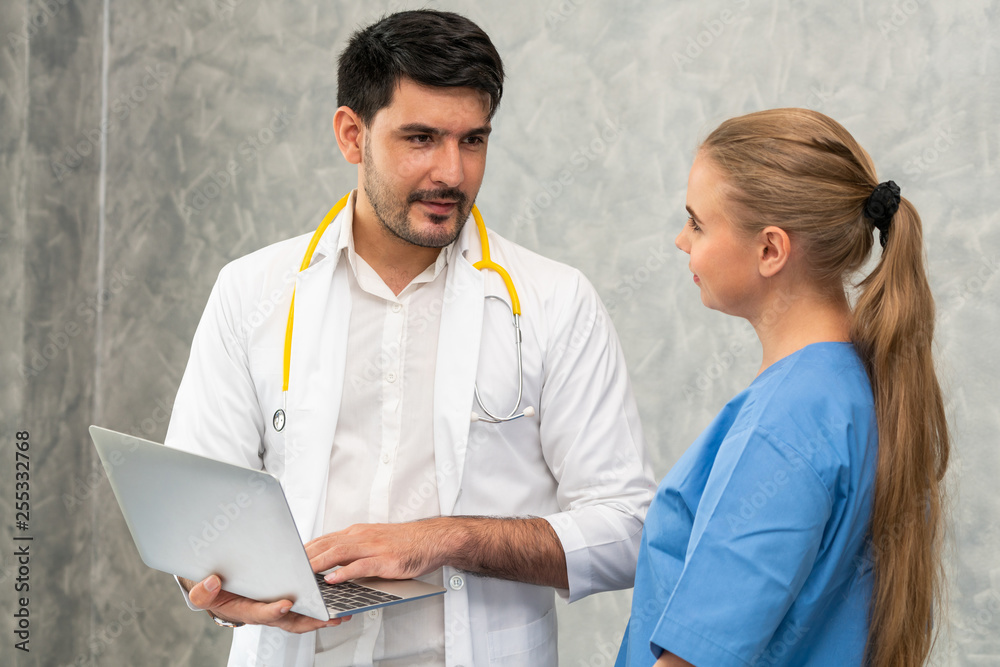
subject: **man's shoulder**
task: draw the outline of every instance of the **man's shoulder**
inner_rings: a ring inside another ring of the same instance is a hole
[[[600,332],[594,339],[601,339],[613,334],[613,325],[597,290],[581,270],[557,260],[549,258],[491,232],[491,257],[508,271],[520,298],[522,309],[529,323],[523,326],[554,332],[571,332],[578,337],[597,328]]]
[[[569,285],[591,287],[590,283],[580,270],[563,262],[542,255],[502,236],[493,230],[489,230],[489,234],[492,256],[511,273],[513,281],[517,282],[515,271],[523,272],[532,278],[532,287],[564,288]],[[539,282],[538,277],[543,278]]]
[[[262,302],[281,302],[290,295],[294,288],[298,268],[309,242],[310,233],[301,236],[279,241],[231,261],[220,270],[213,290],[215,303],[234,318],[240,319],[247,313],[259,307]]]
[[[258,273],[277,263],[285,266],[291,259],[296,269],[301,261],[313,232],[309,232],[302,235],[278,241],[235,259],[229,262],[222,270],[228,272],[245,272]]]
[[[312,234],[311,232],[299,236],[276,242],[233,260],[223,267],[219,275],[219,284],[224,287],[244,291],[255,291],[272,282],[294,282],[294,275],[302,260]]]

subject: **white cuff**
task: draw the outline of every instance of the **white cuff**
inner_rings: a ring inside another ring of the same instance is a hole
[[[569,591],[562,590],[558,591],[561,597],[570,603],[594,593],[628,588],[633,585],[639,545],[641,539],[643,520],[605,506],[591,506],[558,513],[544,517],[551,525],[562,545],[566,559]]]
[[[555,589],[560,597],[567,602],[572,602],[589,594],[593,589],[593,578],[592,565],[586,545],[586,541],[579,527],[567,511],[543,517],[553,528],[562,546],[566,561],[569,589]]]

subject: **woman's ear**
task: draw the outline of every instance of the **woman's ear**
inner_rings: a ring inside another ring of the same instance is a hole
[[[782,270],[789,260],[791,245],[790,238],[786,231],[776,226],[768,226],[759,233],[758,240],[758,270],[763,277],[769,278],[774,276]]]
[[[353,110],[346,106],[342,106],[337,109],[333,118],[333,126],[338,145],[345,159],[352,164],[360,164],[363,153],[362,145],[364,129],[364,124]]]

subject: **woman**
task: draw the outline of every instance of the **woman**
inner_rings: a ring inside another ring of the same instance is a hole
[[[647,517],[637,571],[631,616],[617,664],[630,666],[827,665],[913,666],[925,662],[932,642],[933,612],[940,584],[941,480],[947,464],[949,444],[942,399],[931,356],[934,308],[923,265],[921,222],[894,182],[879,183],[870,157],[842,126],[821,113],[779,108],[725,121],[700,147],[688,179],[688,222],[675,242],[688,256],[704,305],[751,321],[764,349],[761,370],[748,388],[732,399],[665,477]],[[844,286],[865,263],[873,246],[873,230],[883,245],[878,265],[863,282],[852,310]]]

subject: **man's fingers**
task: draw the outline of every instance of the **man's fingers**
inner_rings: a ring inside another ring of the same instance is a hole
[[[328,535],[325,535],[307,542],[304,546],[307,557],[311,559],[327,550]]]
[[[189,599],[193,605],[202,609],[207,609],[212,607],[221,590],[221,581],[218,576],[213,574],[193,586],[189,592]]]
[[[286,631],[296,633],[303,633],[313,631],[325,627],[331,627],[336,626],[350,619],[351,616],[324,621],[293,612],[284,612],[285,605],[291,606],[286,600],[272,605],[267,605],[267,609],[260,609],[259,623],[277,627]],[[277,612],[277,617],[273,616]]]
[[[339,565],[344,565],[361,558],[372,555],[372,546],[363,544],[339,544],[332,541],[316,546],[311,550],[307,548],[307,554],[314,572],[320,572]]]
[[[351,616],[325,621],[320,621],[307,616],[300,615],[293,612],[278,622],[272,625],[286,631],[299,634],[316,630],[325,627],[333,627],[339,625],[344,622],[350,620]]]
[[[356,535],[351,534],[347,534],[347,531],[339,531],[321,536],[310,541],[304,545],[307,556],[311,559],[317,555],[346,545],[358,541]]]
[[[385,576],[379,560],[375,558],[366,558],[352,562],[326,575],[325,580],[331,584],[335,584],[350,580],[366,577],[377,576]]]
[[[223,591],[221,587],[221,581],[217,575],[211,575],[204,580],[192,586],[189,593],[192,604],[202,609],[207,609],[220,618],[250,624],[274,626],[293,633],[306,633],[323,627],[339,625],[351,617],[323,621],[299,614],[291,611],[292,602],[288,600],[265,603]]]
[[[261,602],[240,596],[233,595],[230,599],[220,603],[211,611],[221,617],[229,620],[240,621],[248,624],[265,625],[272,625],[278,627],[287,627],[290,623],[289,619],[302,618],[299,614],[290,611],[293,602],[286,600],[281,600],[270,603]],[[318,624],[324,623],[313,619],[308,619]]]
[[[238,614],[244,622],[255,624],[268,625],[275,624],[288,615],[293,603],[287,600],[282,600],[271,603],[264,603],[242,598],[238,598],[231,603],[234,614]]]

